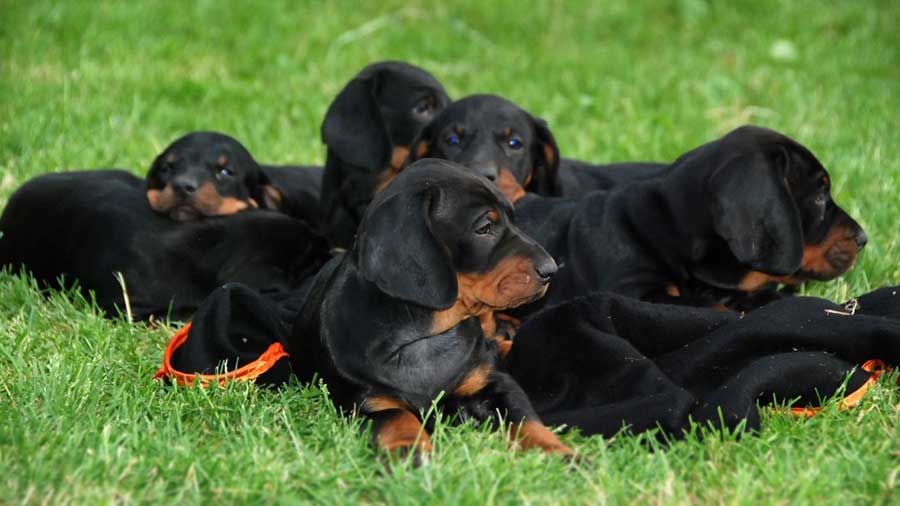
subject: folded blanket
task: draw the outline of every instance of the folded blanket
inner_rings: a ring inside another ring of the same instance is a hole
[[[793,401],[798,413],[811,414],[821,398],[845,392],[844,407],[854,406],[886,364],[900,364],[900,286],[879,289],[842,306],[822,299],[799,297],[783,299],[747,314],[649,303],[601,292],[544,310],[527,321],[519,330],[505,365],[526,391],[545,424],[578,428],[585,434],[613,435],[626,426],[635,433],[658,427],[675,437],[685,433],[692,421],[734,427],[743,422],[751,429],[759,426],[758,406]],[[283,349],[293,310],[285,310],[284,301],[269,300],[242,285],[230,284],[214,292],[198,311],[192,325],[174,337],[157,377],[170,377],[181,383],[246,379],[272,386],[286,382],[291,372]],[[215,375],[224,366],[228,373]]]

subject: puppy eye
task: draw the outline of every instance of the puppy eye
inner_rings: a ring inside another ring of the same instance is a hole
[[[455,134],[450,134],[452,135],[448,136],[446,140],[447,144],[452,145],[459,145],[461,141],[459,136]]]
[[[488,221],[474,231],[478,235],[486,235],[490,234],[493,230],[493,222]]]
[[[511,148],[515,150],[521,149],[523,146],[523,144],[519,139],[515,138],[511,138],[507,140],[507,145]]]
[[[218,169],[217,174],[219,176],[225,177],[229,177],[233,176],[234,172],[226,167],[223,167]]]
[[[814,203],[819,206],[823,206],[826,204],[827,200],[825,195],[824,194],[820,194],[816,196]]]
[[[424,115],[429,113],[432,111],[433,107],[430,101],[425,100],[420,102],[413,108],[413,112],[418,115]]]

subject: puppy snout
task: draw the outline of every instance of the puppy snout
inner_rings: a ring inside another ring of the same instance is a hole
[[[190,195],[194,194],[198,190],[198,186],[196,181],[191,179],[177,179],[172,181],[172,187],[175,192],[184,195]]]
[[[858,233],[856,234],[855,239],[856,246],[858,251],[861,251],[865,247],[868,242],[868,238],[866,233],[860,229]]]
[[[488,161],[486,162],[477,162],[473,164],[473,170],[479,175],[485,177],[491,181],[495,181],[497,178],[499,173],[499,169],[498,164],[494,161]]]
[[[548,282],[553,275],[558,271],[558,267],[556,263],[549,255],[545,260],[535,263],[535,270],[541,281]]]

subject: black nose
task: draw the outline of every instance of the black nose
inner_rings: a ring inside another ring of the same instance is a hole
[[[479,175],[485,177],[493,182],[498,176],[499,171],[498,169],[498,165],[496,161],[488,161],[486,162],[477,162],[472,164],[473,170]]]
[[[865,232],[861,230],[856,234],[855,240],[857,247],[860,251],[865,247],[868,242],[868,238]]]
[[[535,263],[535,269],[539,277],[543,280],[547,281],[558,271],[558,267],[556,263],[552,257],[547,256],[545,260]]]
[[[187,179],[176,179],[171,183],[173,190],[177,193],[185,195],[191,195],[197,191],[197,185],[196,181]]]

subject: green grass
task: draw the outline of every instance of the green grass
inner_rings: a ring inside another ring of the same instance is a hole
[[[863,224],[872,238],[857,267],[838,282],[808,286],[806,293],[842,300],[881,285],[900,283],[897,219],[900,214],[900,47],[896,32],[900,3],[891,0],[864,2],[788,1],[533,2],[487,1],[412,5],[408,2],[74,2],[0,0],[0,207],[18,185],[41,172],[119,166],[143,174],[157,151],[191,129],[215,129],[235,135],[263,162],[322,163],[324,152],[317,133],[326,105],[351,75],[368,62],[388,58],[410,60],[434,72],[454,97],[480,92],[501,93],[550,122],[564,155],[592,160],[669,159],[742,123],[753,122],[785,132],[811,148],[831,172],[837,201]],[[499,436],[478,427],[437,424],[433,461],[419,470],[401,466],[387,474],[353,424],[338,416],[320,389],[295,387],[272,393],[245,384],[205,390],[163,388],[151,381],[171,331],[101,319],[91,305],[73,296],[42,297],[28,280],[0,274],[0,503],[176,502],[481,503],[734,504],[900,504],[900,398],[888,379],[856,410],[841,413],[832,407],[810,421],[768,414],[758,438],[718,433],[661,446],[650,437],[585,438],[571,433],[563,438],[591,461],[577,468],[535,452],[510,453]]]

